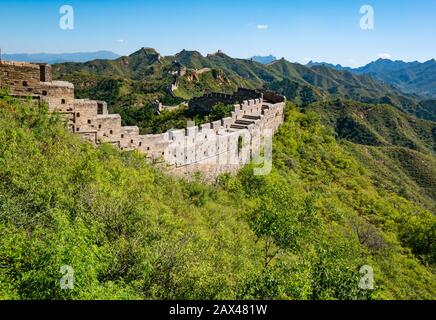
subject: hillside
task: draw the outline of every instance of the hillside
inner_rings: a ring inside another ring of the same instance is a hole
[[[267,55],[269,56],[253,56],[249,59],[252,60],[253,60],[263,64],[268,64],[277,60],[277,58],[276,57],[272,55]]]
[[[249,165],[235,177],[223,175],[215,185],[205,185],[199,176],[193,183],[178,180],[162,174],[137,153],[122,153],[108,145],[97,149],[66,131],[57,115],[48,114],[46,107],[12,99],[3,90],[0,94],[0,280],[0,299],[328,299],[434,299],[436,295],[434,231],[436,224],[435,216],[417,202],[408,200],[394,190],[389,192],[372,181],[370,174],[349,151],[347,145],[337,141],[329,129],[322,125],[314,112],[301,113],[290,103],[287,107],[286,121],[274,139],[274,168],[269,176],[254,176]],[[358,289],[359,269],[364,265],[373,266],[375,274],[375,291]],[[62,290],[57,286],[61,265],[73,266],[75,279],[75,290]]]
[[[351,144],[346,144],[352,152],[360,160],[361,164],[372,172],[372,176],[376,183],[385,189],[399,193],[407,198],[421,203],[432,211],[436,211],[436,122],[427,121],[408,116],[388,105],[376,105],[364,104],[351,101],[333,100],[327,102],[314,104],[307,108],[318,114],[326,125],[334,130],[338,138],[352,142]]]
[[[346,70],[359,75],[368,75],[388,84],[395,86],[404,92],[421,96],[426,99],[436,98],[436,62],[434,59],[421,63],[417,61],[411,62],[405,62],[400,60],[394,61],[381,58],[364,66],[357,68],[344,67],[340,65],[335,65],[323,62],[316,62],[310,61],[306,66],[310,67],[317,66],[325,66],[332,69],[339,70]]]
[[[266,65],[252,60],[236,59],[220,52],[203,56],[198,52],[184,50],[172,56],[163,57],[152,48],[144,48],[129,56],[113,60],[100,60],[84,63],[70,63],[55,65],[53,69],[56,78],[73,82],[76,86],[78,97],[98,96],[102,99],[110,102],[116,112],[128,108],[142,108],[156,98],[168,104],[176,104],[209,91],[216,91],[229,93],[235,91],[237,87],[272,89],[284,94],[293,102],[303,105],[333,97],[340,97],[368,103],[389,103],[405,113],[432,120],[436,120],[436,111],[432,102],[422,103],[418,97],[405,94],[393,87],[378,81],[367,75],[358,75],[342,70],[335,70],[322,65],[309,67],[294,63],[281,59]],[[171,93],[168,87],[177,81],[178,89]],[[187,70],[180,76],[183,67]]]
[[[396,86],[405,92],[412,93],[428,97],[429,98],[436,98],[436,62],[434,59],[421,63],[417,61],[413,62],[393,61],[385,59],[380,59],[363,67],[355,69],[352,71],[358,74],[368,74],[373,76],[378,79]]]
[[[389,105],[382,105],[366,104],[352,101],[342,100],[332,100],[310,105],[308,109],[315,111],[331,126],[335,128],[339,137],[356,143],[377,146],[392,146],[392,145],[404,147],[422,152],[431,153],[436,152],[436,122],[419,119],[412,117],[400,112],[396,109]]]
[[[345,70],[352,71],[352,68],[348,67],[345,67],[339,64],[335,64],[323,62],[318,62],[310,60],[306,65],[307,67],[320,66],[325,66],[333,69],[340,70]]]
[[[298,64],[293,64],[283,59],[271,64],[269,67],[285,79],[311,86],[317,90],[322,92],[324,97],[341,97],[358,101],[370,103],[389,103],[406,113],[415,114],[418,108],[416,98],[405,95],[394,88],[388,85],[381,83],[366,75],[359,76],[347,71],[335,70],[322,65],[309,68]],[[286,90],[287,86],[282,82],[270,84],[268,87]],[[315,94],[313,99],[302,100],[303,104],[320,100]]]

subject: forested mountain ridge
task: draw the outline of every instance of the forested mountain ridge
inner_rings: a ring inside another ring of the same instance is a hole
[[[411,62],[405,62],[400,60],[396,61],[381,58],[364,66],[357,68],[344,67],[327,63],[309,62],[306,66],[310,67],[323,65],[338,70],[346,70],[360,75],[365,74],[369,75],[379,80],[397,87],[401,90],[407,93],[419,95],[427,99],[432,99],[436,98],[436,63],[435,58],[422,63],[417,61]]]
[[[273,170],[269,176],[254,176],[250,165],[234,177],[222,175],[215,185],[204,185],[200,177],[192,182],[174,179],[160,172],[137,153],[120,152],[109,145],[96,149],[67,131],[56,114],[49,114],[46,106],[38,107],[30,102],[15,100],[2,91],[0,95],[0,267],[0,298],[5,299],[361,299],[434,299],[436,285],[434,272],[435,250],[433,239],[436,226],[435,216],[418,201],[409,200],[395,190],[388,190],[373,181],[371,174],[350,151],[346,141],[337,140],[328,126],[321,124],[318,113],[308,110],[303,114],[288,102],[285,122],[274,139]],[[75,290],[61,290],[59,286],[59,269],[63,264],[74,267]],[[372,266],[375,277],[375,290],[365,290],[358,287],[362,265]]]
[[[349,140],[355,143],[378,146],[382,145],[386,146],[393,145],[410,148],[421,152],[432,153],[436,153],[436,122],[416,118],[400,112],[392,106],[384,104],[367,104],[341,99],[310,104],[306,109],[315,111],[331,126],[335,128],[339,137]]]
[[[269,56],[254,56],[249,59],[252,60],[253,60],[263,64],[268,64],[277,60],[277,58],[276,57],[272,55],[267,55]]]
[[[172,56],[162,57],[155,49],[144,48],[128,56],[113,60],[98,60],[85,63],[70,63],[55,65],[53,69],[57,78],[71,81],[75,84],[79,96],[99,95],[99,97],[112,103],[117,111],[129,107],[139,108],[154,99],[159,99],[167,103],[178,103],[208,91],[233,92],[238,87],[256,88],[263,87],[277,91],[287,96],[290,100],[302,105],[333,97],[342,97],[368,103],[389,103],[406,113],[427,119],[436,120],[436,108],[432,102],[422,103],[419,97],[405,94],[390,85],[378,81],[367,75],[357,75],[346,70],[334,70],[323,65],[310,67],[280,59],[266,65],[252,60],[236,59],[220,52],[203,56],[200,52],[184,50]],[[167,88],[178,79],[178,89],[170,94]],[[180,77],[176,76],[182,65],[188,70]]]
[[[362,166],[368,168],[376,184],[385,189],[396,192],[409,199],[420,203],[431,211],[436,213],[436,122],[428,121],[409,116],[400,112],[390,105],[383,105],[365,104],[353,101],[340,100],[340,99],[311,104],[307,109],[319,115],[325,125],[332,129],[339,139],[350,142],[345,144],[360,161]]]
[[[354,70],[352,71],[358,74],[368,74],[373,76],[378,79],[396,86],[405,92],[417,94],[431,98],[436,98],[436,63],[435,58],[422,63],[416,61],[414,62],[393,61],[384,59],[380,59],[363,67]]]

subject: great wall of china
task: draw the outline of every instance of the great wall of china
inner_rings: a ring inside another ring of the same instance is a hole
[[[75,98],[74,85],[66,81],[52,81],[51,66],[47,64],[40,64],[0,61],[0,87],[7,87],[12,95],[18,97],[30,97],[37,101],[47,103],[50,111],[60,113],[64,118],[69,129],[97,146],[103,143],[109,143],[125,151],[138,150],[154,162],[163,164],[172,174],[188,176],[198,171],[213,178],[224,172],[235,172],[261,151],[264,139],[270,137],[266,132],[274,133],[283,122],[285,98],[271,92],[254,90],[240,89],[234,95],[210,94],[191,100],[190,107],[200,110],[204,110],[219,102],[235,105],[230,117],[198,126],[189,126],[185,129],[176,129],[162,134],[148,135],[140,135],[138,126],[122,126],[120,114],[109,114],[106,102]]]

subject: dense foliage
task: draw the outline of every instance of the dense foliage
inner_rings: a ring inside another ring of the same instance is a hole
[[[433,212],[436,210],[436,159],[435,155],[436,149],[436,122],[424,120],[409,116],[388,105],[382,105],[366,104],[338,99],[338,100],[319,102],[311,105],[306,109],[317,113],[328,127],[332,128],[339,139],[350,142],[343,145],[360,160],[361,165],[370,171],[373,182],[380,188],[397,193],[410,200],[419,203]]]
[[[139,153],[121,153],[108,145],[96,149],[65,130],[58,115],[49,114],[46,107],[15,100],[1,92],[0,97],[0,299],[205,299],[259,298],[276,299],[434,299],[436,284],[434,272],[436,217],[418,203],[410,201],[393,191],[389,192],[374,184],[368,172],[332,134],[313,112],[301,113],[288,104],[286,121],[274,139],[274,169],[268,176],[254,176],[250,165],[236,176],[222,175],[215,186],[204,185],[200,177],[190,183],[172,178],[152,167]],[[373,267],[375,275],[375,290],[359,289],[360,269],[364,264]],[[59,284],[63,264],[74,268],[74,290],[62,290]]]

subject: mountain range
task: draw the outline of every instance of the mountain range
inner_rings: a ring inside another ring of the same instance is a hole
[[[435,58],[422,63],[415,61],[414,62],[394,61],[387,59],[378,59],[378,60],[370,63],[362,67],[354,68],[344,67],[340,65],[335,65],[327,63],[310,61],[307,65],[309,67],[319,66],[321,65],[338,70],[346,70],[361,75],[366,74],[386,83],[396,86],[404,92],[412,94],[417,94],[424,97],[436,99],[436,63]]]
[[[397,87],[364,72],[340,70],[323,65],[306,66],[296,63],[292,63],[283,58],[272,62],[266,65],[253,60],[232,58],[221,51],[204,57],[200,52],[183,50],[173,56],[162,56],[154,48],[143,48],[130,55],[111,60],[96,60],[83,63],[63,63],[54,66],[54,73],[57,78],[69,80],[76,84],[78,95],[95,95],[112,103],[117,107],[140,106],[149,101],[157,99],[176,103],[202,94],[207,91],[232,92],[238,87],[257,88],[262,87],[277,91],[301,106],[327,98],[341,97],[366,103],[388,103],[408,114],[431,120],[436,120],[436,112],[435,101],[422,99],[419,95],[405,93]],[[178,87],[169,94],[167,88],[177,80]],[[180,77],[175,76],[182,67],[186,69],[186,74]]]
[[[264,64],[268,64],[277,60],[277,58],[275,56],[271,55],[267,56],[254,56],[250,58],[250,59],[258,62]]]
[[[52,64],[66,62],[85,62],[98,59],[115,59],[120,56],[110,51],[98,51],[96,52],[89,52],[67,53],[51,54],[53,53],[40,53],[30,54],[26,53],[10,54],[3,54],[2,57],[3,60],[9,60],[23,62],[40,62]]]
[[[325,62],[320,62],[310,61],[305,66],[311,68],[325,67],[339,71],[347,71],[359,75],[369,75],[378,80],[394,86],[401,90],[402,92],[414,95],[418,95],[426,99],[436,99],[436,60],[432,59],[422,63],[417,61],[409,62],[405,62],[400,60],[394,61],[381,58],[364,66],[356,68],[346,67],[339,64],[333,64]],[[58,54],[44,53],[40,53],[30,54],[26,53],[10,54],[3,54],[1,59],[25,62],[43,62],[53,64],[73,62],[81,63],[88,62],[95,60],[114,60],[120,58],[119,55],[110,51],[97,51],[95,52],[63,53]],[[266,65],[268,65],[279,60],[273,55],[264,56],[256,55],[247,60]],[[199,66],[204,62],[195,64]]]
[[[436,61],[432,59],[423,63],[417,61],[411,62],[405,62],[400,60],[394,61],[387,59],[379,59],[364,66],[356,68],[346,67],[339,64],[333,64],[325,62],[319,62],[311,61],[304,66],[311,68],[325,67],[339,71],[348,71],[360,75],[369,75],[381,81],[394,86],[406,93],[419,95],[428,99],[436,99]],[[27,62],[43,62],[53,64],[73,62],[82,63],[97,60],[114,60],[120,58],[119,55],[110,51],[98,51],[94,52],[64,53],[57,54],[45,53],[27,54],[29,53],[7,54],[2,55],[3,60],[9,60]],[[258,62],[266,66],[279,60],[273,55],[264,56],[256,55],[247,60]]]

